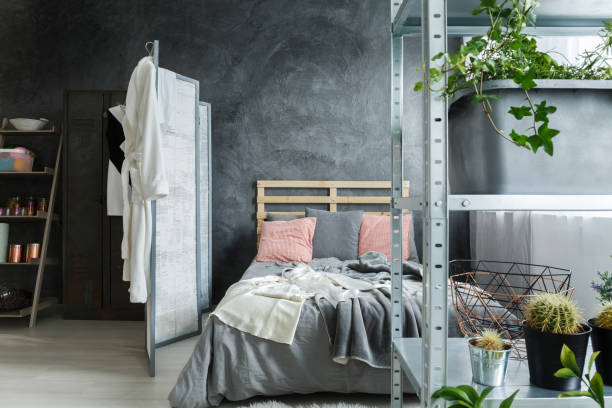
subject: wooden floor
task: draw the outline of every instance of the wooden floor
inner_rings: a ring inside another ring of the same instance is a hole
[[[169,407],[166,397],[173,386],[180,371],[191,354],[197,338],[190,339],[159,349],[157,355],[157,377],[149,378],[143,349],[144,326],[142,322],[96,321],[63,320],[55,311],[41,312],[37,329],[27,329],[27,319],[0,319],[0,407],[88,408],[92,407],[117,408],[144,408]],[[388,407],[388,396],[318,394],[311,396],[291,396],[273,399],[292,406],[304,404],[319,404],[328,407],[340,402],[363,404],[372,407]],[[249,407],[249,403],[267,401],[261,397],[249,401],[237,403],[224,403],[222,407]],[[406,406],[418,406],[412,399]]]

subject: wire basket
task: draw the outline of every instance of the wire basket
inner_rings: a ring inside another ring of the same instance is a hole
[[[571,271],[548,266],[513,262],[464,260],[450,261],[450,278],[452,301],[460,330],[464,336],[476,337],[485,329],[496,329],[513,344],[512,359],[526,359],[526,351],[522,323],[525,319],[523,309],[524,304],[532,297],[545,293],[556,293],[572,297],[574,288],[570,286]]]

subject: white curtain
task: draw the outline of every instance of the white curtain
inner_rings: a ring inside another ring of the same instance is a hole
[[[591,317],[597,308],[596,294],[590,287],[590,282],[597,279],[597,271],[612,270],[612,240],[609,236],[612,232],[612,212],[475,212],[470,214],[470,229],[472,257],[476,259],[508,261],[546,265],[572,270],[571,284],[575,287],[574,298],[583,310],[585,318]]]

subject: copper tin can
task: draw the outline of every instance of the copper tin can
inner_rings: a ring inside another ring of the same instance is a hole
[[[8,262],[11,263],[19,263],[21,262],[22,254],[22,245],[16,244],[12,244],[14,245],[9,245],[9,251]]]
[[[25,262],[29,263],[31,259],[36,259],[40,258],[40,244],[38,243],[28,243],[26,249],[26,257]]]

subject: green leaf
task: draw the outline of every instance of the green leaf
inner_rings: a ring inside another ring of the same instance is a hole
[[[479,396],[478,392],[472,387],[469,385],[460,385],[456,387],[458,388],[464,392],[472,403],[478,400]]]
[[[532,151],[536,154],[538,150],[543,144],[539,136],[535,135],[529,136],[527,141],[531,147]]]
[[[578,366],[576,361],[574,352],[570,348],[564,344],[562,348],[560,359],[563,367],[570,369],[574,373],[576,377],[581,377],[581,372]]]
[[[416,82],[413,89],[416,92],[421,91],[423,88],[423,82],[421,81],[417,82]]]
[[[456,387],[443,387],[435,392],[432,396],[433,399],[441,398],[448,401],[454,401],[461,402],[470,403],[470,400],[464,391]]]
[[[557,398],[576,397],[586,396],[587,397],[591,397],[591,394],[587,391],[570,391],[572,392],[567,392],[559,394],[557,397]]]
[[[548,106],[546,105],[546,101],[544,100],[539,104],[535,104],[536,110],[535,118],[534,118],[536,122],[543,122],[547,123],[548,119],[547,115],[556,112],[557,108],[554,106]]]
[[[554,376],[558,378],[572,378],[576,377],[576,376],[572,370],[568,368],[561,368],[554,373]]]
[[[596,397],[598,402],[603,402],[604,400],[604,386],[603,381],[601,375],[597,372],[596,372],[593,377],[590,381],[589,385],[591,390]]]
[[[481,0],[480,5],[481,7],[490,8],[495,7],[497,6],[496,1],[497,0]]]
[[[588,373],[590,373],[594,362],[600,353],[600,351],[596,351],[592,353],[588,364]]]
[[[519,106],[521,107],[512,106],[508,112],[509,113],[513,115],[516,119],[521,120],[523,117],[528,116],[532,116],[532,112],[530,107],[526,106]]]
[[[440,52],[438,53],[432,57],[432,60],[436,60],[440,58],[444,55],[444,52]]]
[[[475,94],[472,100],[473,105],[474,104],[478,104],[483,102],[486,100],[490,100],[492,99],[497,100],[501,99],[499,95],[491,94]]]
[[[490,386],[486,388],[485,388],[482,392],[474,405],[474,407],[480,407],[481,405],[488,395],[488,394],[495,388]]]
[[[511,396],[502,401],[500,405],[499,404],[499,408],[510,408],[513,402],[515,397],[519,391],[520,390],[516,390]]]

